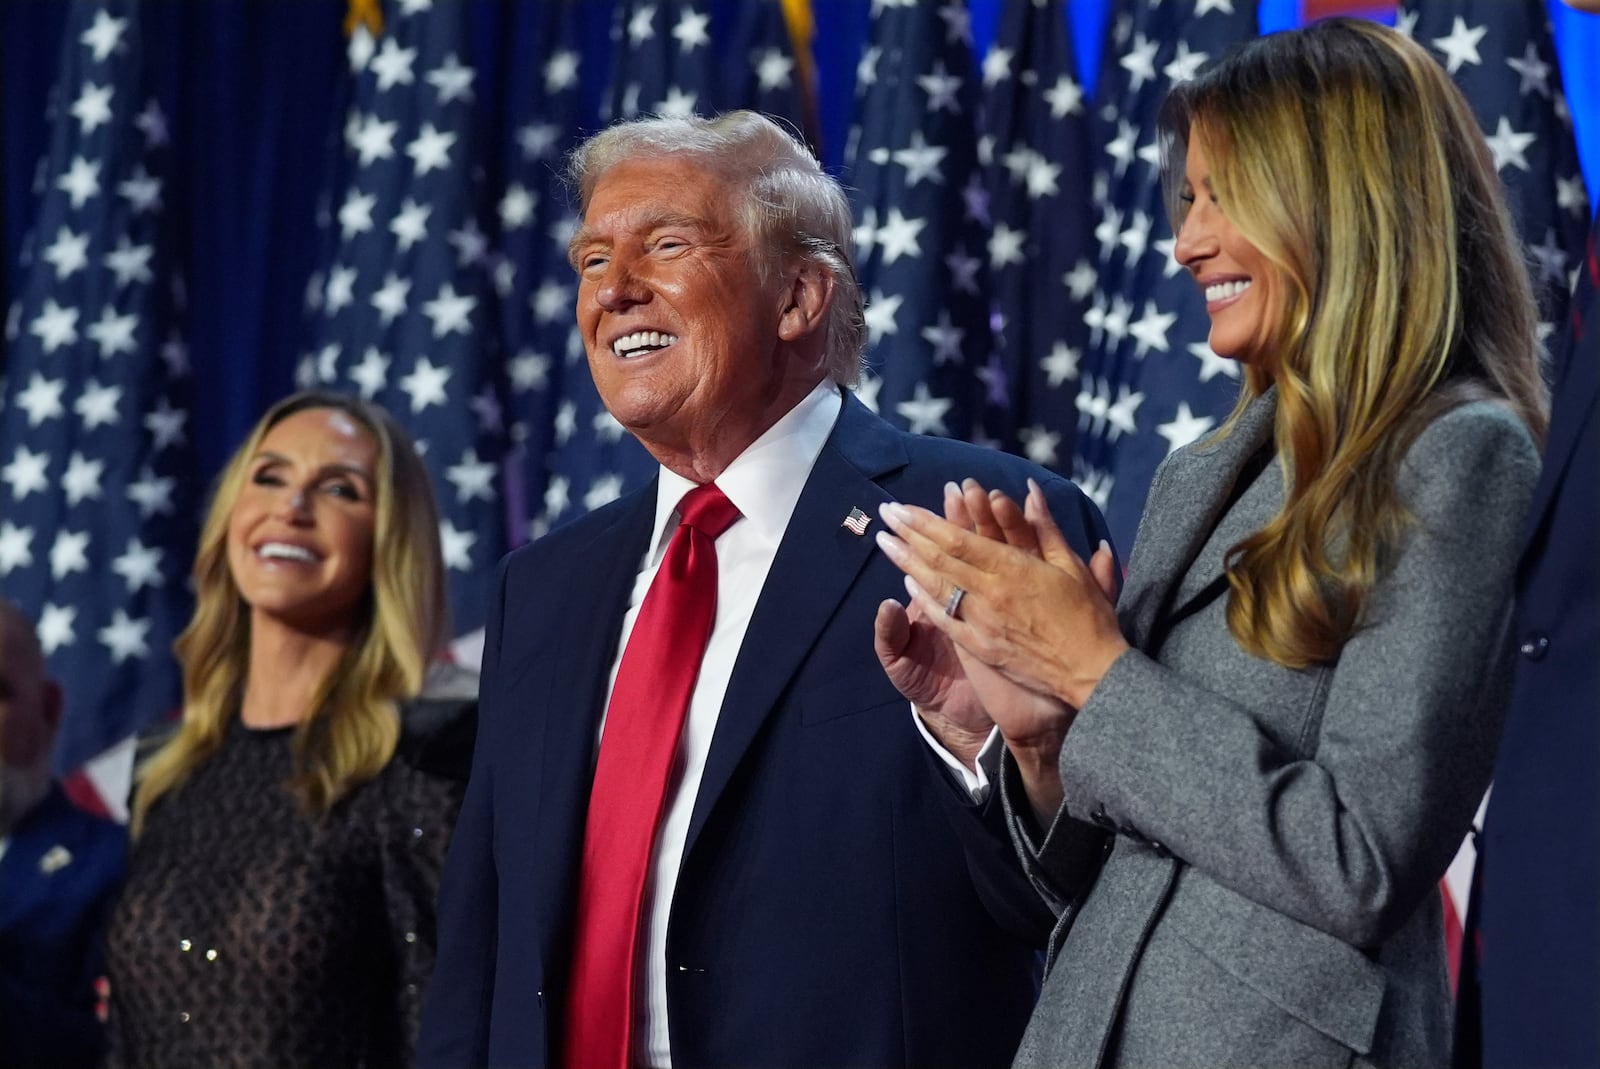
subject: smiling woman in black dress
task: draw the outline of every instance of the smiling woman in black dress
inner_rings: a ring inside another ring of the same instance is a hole
[[[445,626],[437,515],[426,472],[404,431],[381,409],[340,395],[306,393],[287,398],[266,414],[221,477],[194,566],[197,612],[176,647],[184,667],[184,718],[176,736],[144,767],[134,806],[135,848],[110,940],[112,1062],[132,1066],[374,1066],[409,1062],[421,996],[433,960],[436,879],[460,797],[456,783],[423,772],[398,751],[401,703],[416,695]]]

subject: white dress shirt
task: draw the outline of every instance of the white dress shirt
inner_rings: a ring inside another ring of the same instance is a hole
[[[743,515],[716,542],[718,594],[713,626],[691,697],[654,844],[645,893],[643,935],[634,1024],[634,1062],[640,1066],[671,1067],[667,1009],[665,945],[672,899],[693,808],[727,687],[760,593],[804,485],[841,410],[842,398],[836,385],[826,379],[727,466],[715,483]],[[643,602],[678,523],[677,504],[696,484],[662,467],[660,474],[653,535],[633,586],[608,687],[607,704],[621,658]]]
[[[643,948],[638,967],[633,1056],[636,1065],[668,1069],[672,1066],[668,1019],[665,946],[673,896],[689,824],[720,711],[754,608],[801,492],[842,408],[842,396],[831,381],[824,380],[728,466],[715,482],[742,515],[717,541],[718,593],[714,623],[691,696],[653,848],[645,890]],[[678,524],[678,503],[696,484],[663,467],[660,471],[653,534],[632,589],[608,683],[607,705],[621,659],[643,602]],[[967,768],[936,741],[913,710],[912,719],[928,744],[949,768],[953,779],[979,801],[987,796],[1000,751],[998,732],[993,732],[974,769]]]

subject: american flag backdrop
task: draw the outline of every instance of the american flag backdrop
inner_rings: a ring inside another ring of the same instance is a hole
[[[359,26],[350,39],[349,55],[354,88],[343,131],[343,152],[328,202],[328,256],[308,289],[314,346],[304,359],[300,382],[337,386],[382,404],[411,430],[432,474],[441,514],[441,543],[450,584],[452,623],[457,632],[481,626],[494,567],[509,544],[501,465],[507,442],[503,364],[493,316],[495,260],[481,218],[485,200],[474,106],[477,81],[463,3],[402,0],[388,7],[380,37]]]
[[[1100,150],[1091,194],[1097,215],[1094,232],[1099,275],[1089,315],[1089,348],[1077,396],[1078,436],[1072,471],[1076,481],[1102,508],[1117,545],[1130,548],[1154,469],[1169,453],[1212,429],[1230,409],[1240,389],[1236,363],[1218,357],[1208,346],[1209,323],[1199,291],[1173,258],[1174,239],[1161,194],[1156,117],[1170,86],[1191,79],[1206,62],[1258,32],[1255,0],[1165,0],[1160,5],[1118,0],[1102,58],[1097,115]]]
[[[1096,281],[1089,174],[1083,162],[1091,158],[1089,103],[1075,71],[1072,46],[1061,0],[1008,0],[1002,11],[999,33],[982,64],[984,94],[980,154],[987,169],[988,213],[993,232],[990,246],[992,326],[1012,404],[1015,439],[1005,444],[1043,465],[1069,473],[1076,434],[1076,397],[1088,335],[1087,316]]]
[[[511,513],[514,538],[537,537],[559,521],[579,513],[592,485],[581,485],[574,506],[570,472],[555,471],[577,434],[577,400],[594,394],[573,315],[577,284],[567,258],[567,243],[577,224],[576,209],[560,177],[564,156],[585,132],[599,127],[599,111],[582,93],[583,79],[596,77],[586,64],[583,47],[584,19],[594,8],[582,0],[556,0],[520,8],[512,39],[527,44],[536,61],[513,64],[508,71],[507,113],[503,124],[505,177],[497,198],[500,314],[508,365],[514,447],[510,486],[522,488]],[[641,468],[644,453],[631,438],[606,447],[633,451],[629,471]],[[602,471],[613,465],[598,460],[593,470]]]
[[[1506,187],[1525,247],[1541,306],[1541,340],[1550,345],[1567,317],[1572,290],[1581,264],[1589,227],[1590,212],[1548,16],[1540,0],[1413,0],[1402,5],[1396,26],[1428,49],[1443,64],[1466,95],[1482,127],[1499,174]]]
[[[866,299],[867,370],[857,395],[890,421],[911,431],[1000,443],[1010,436],[1010,395],[1004,363],[991,342],[989,264],[1017,253],[1013,237],[990,227],[989,194],[977,156],[978,91],[968,10],[963,2],[923,3],[916,0],[873,0],[870,43],[858,65],[856,109],[847,166],[854,210],[857,269]]]
[[[171,129],[164,109],[150,92],[139,6],[129,0],[75,0],[68,17],[57,84],[51,147],[39,170],[40,207],[7,323],[3,414],[0,418],[0,591],[33,619],[52,674],[65,681],[66,706],[55,759],[58,771],[76,770],[97,757],[107,777],[102,801],[116,813],[125,794],[133,734],[178,708],[180,679],[168,651],[192,608],[186,580],[197,534],[198,482],[187,426],[191,401],[189,357],[183,334],[184,285],[171,270],[171,231],[162,223],[173,196],[167,182]]]

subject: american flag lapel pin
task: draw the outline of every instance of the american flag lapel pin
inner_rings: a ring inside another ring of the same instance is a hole
[[[851,511],[843,521],[842,526],[857,536],[864,536],[871,521],[870,516],[859,507],[852,507]]]

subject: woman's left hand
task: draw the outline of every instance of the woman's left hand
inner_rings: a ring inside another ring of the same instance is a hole
[[[973,533],[920,508],[890,502],[880,511],[891,532],[879,533],[878,544],[907,577],[907,589],[922,609],[921,615],[969,653],[1027,688],[1059,698],[1075,709],[1081,707],[1114,660],[1129,647],[1120,632],[1113,605],[1094,571],[1069,547],[1049,513],[1041,491],[1032,486],[1023,512],[1041,555]],[[998,724],[1010,743],[1028,743],[1013,733],[1028,726]],[[1108,548],[1096,554],[1098,570],[1106,571],[1111,562]],[[954,613],[947,611],[958,587],[963,592]]]

